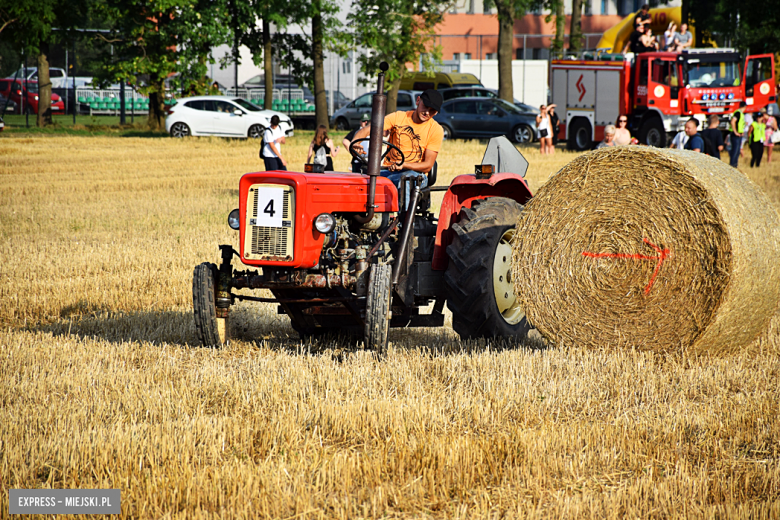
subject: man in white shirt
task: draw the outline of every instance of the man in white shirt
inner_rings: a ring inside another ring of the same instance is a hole
[[[281,153],[281,144],[285,143],[285,134],[279,125],[280,121],[279,116],[275,115],[270,120],[271,126],[265,132],[263,138],[265,142],[262,153],[266,171],[272,171],[277,170],[286,171],[286,167],[287,163]]]
[[[689,137],[684,130],[679,132],[674,138],[669,148],[681,149],[685,149],[684,148],[688,141]]]

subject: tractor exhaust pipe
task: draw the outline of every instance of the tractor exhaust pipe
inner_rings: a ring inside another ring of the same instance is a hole
[[[375,205],[376,177],[379,176],[381,168],[381,160],[384,120],[386,109],[387,97],[384,93],[385,87],[385,72],[390,68],[386,62],[381,62],[380,67],[381,71],[378,76],[378,81],[377,90],[372,99],[372,116],[371,120],[368,156],[368,174],[370,178],[367,206],[367,214],[364,216],[356,216],[355,220],[361,223],[365,223],[369,221],[374,217]]]

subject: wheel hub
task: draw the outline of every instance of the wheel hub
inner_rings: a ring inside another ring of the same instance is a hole
[[[498,309],[506,322],[512,325],[519,323],[525,316],[523,311],[516,299],[514,292],[514,285],[512,281],[511,270],[512,248],[511,244],[515,231],[514,229],[509,229],[502,236],[497,246],[493,264],[493,285],[495,298]]]

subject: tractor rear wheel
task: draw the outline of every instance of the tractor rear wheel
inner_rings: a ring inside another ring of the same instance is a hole
[[[372,264],[370,271],[366,302],[366,310],[364,334],[365,349],[375,350],[380,355],[386,353],[390,314],[391,290],[391,281],[392,267],[387,264]]]
[[[480,337],[504,337],[525,338],[531,328],[514,293],[511,269],[512,251],[511,241],[514,236],[517,220],[524,206],[511,199],[494,197],[475,202],[472,208],[462,208],[458,222],[452,225],[455,235],[447,250],[450,261],[445,276],[445,284],[448,296],[447,304],[453,314],[453,328],[464,339]]]
[[[215,265],[210,263],[203,263],[195,267],[193,275],[193,298],[194,318],[197,337],[205,347],[217,347],[225,345],[229,339],[229,327],[228,318],[218,318],[216,314],[215,296],[217,269]]]

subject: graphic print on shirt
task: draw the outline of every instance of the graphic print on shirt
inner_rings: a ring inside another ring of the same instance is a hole
[[[423,151],[421,145],[421,136],[417,135],[411,126],[403,126],[397,125],[392,127],[388,140],[402,150],[411,150],[406,155],[405,160],[408,162],[422,162],[423,156]],[[386,157],[386,164],[398,163],[401,159],[400,155],[395,149],[390,149],[390,153]]]

